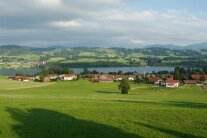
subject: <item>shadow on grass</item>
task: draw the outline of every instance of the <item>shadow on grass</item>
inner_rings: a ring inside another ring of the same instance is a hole
[[[122,102],[131,103],[146,104],[161,105],[166,105],[178,107],[188,108],[201,109],[207,109],[207,103],[203,103],[189,102],[184,102],[174,101],[158,102],[145,101],[141,101],[125,100],[114,100],[117,102]]]
[[[187,134],[182,132],[177,131],[165,128],[161,128],[157,127],[151,125],[138,122],[133,122],[137,125],[141,125],[139,126],[144,127],[151,129],[155,131],[159,131],[159,132],[163,133],[177,137],[182,138],[204,138],[202,137],[196,136],[191,134]]]
[[[19,123],[12,126],[12,129],[22,138],[59,138],[80,137],[89,137],[93,138],[98,137],[108,137],[106,138],[115,137],[142,137],[140,136],[128,133],[125,132],[120,129],[109,126],[103,124],[99,124],[94,122],[77,119],[72,116],[67,115],[62,113],[45,109],[35,109],[23,110],[12,108],[7,108],[7,110],[11,115],[11,117]]]
[[[94,91],[98,93],[113,94],[119,94],[121,92],[117,92],[107,91]]]

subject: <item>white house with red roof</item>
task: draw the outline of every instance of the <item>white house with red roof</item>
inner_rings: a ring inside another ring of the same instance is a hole
[[[180,84],[180,81],[178,80],[174,80],[173,78],[169,78],[165,80],[165,86],[168,88],[178,88]]]
[[[65,81],[68,81],[77,79],[77,75],[73,74],[63,74],[62,76],[61,74],[61,79]]]

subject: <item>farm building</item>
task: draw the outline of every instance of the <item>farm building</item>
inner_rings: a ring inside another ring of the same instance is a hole
[[[184,80],[184,83],[187,84],[197,84],[198,81],[194,80]]]
[[[9,80],[13,80],[26,82],[29,81],[29,78],[24,76],[11,76],[10,75]]]
[[[61,76],[61,80],[67,81],[72,80],[73,80],[77,79],[77,75],[73,74],[64,74]]]
[[[162,80],[160,78],[156,77],[149,77],[148,80],[149,83],[155,84],[159,84]]]
[[[202,76],[206,77],[204,78],[207,79],[207,75],[193,75],[191,76],[193,80],[200,80]]]
[[[178,80],[174,80],[173,78],[169,78],[165,80],[165,86],[168,88],[178,88],[180,83],[180,81]]]
[[[92,80],[90,81],[95,82],[113,82],[114,78],[114,76],[113,75],[103,74],[96,74],[92,76],[94,77],[90,79]]]

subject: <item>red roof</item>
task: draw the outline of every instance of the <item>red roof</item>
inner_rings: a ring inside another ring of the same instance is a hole
[[[111,77],[108,78],[100,79],[100,81],[113,81],[113,78]]]
[[[184,83],[187,84],[196,84],[198,82],[195,80],[184,80]]]
[[[207,75],[195,75],[190,76],[195,80],[201,80],[199,79],[203,76],[207,79]]]
[[[64,74],[63,77],[73,77],[75,75],[73,74]]]
[[[159,78],[157,77],[150,77],[149,79],[148,77],[148,81],[154,83],[159,81]]]
[[[179,83],[179,80],[174,80],[173,78],[169,78],[164,82],[167,83]]]

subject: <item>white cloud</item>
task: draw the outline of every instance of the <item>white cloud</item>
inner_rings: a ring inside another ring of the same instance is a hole
[[[83,26],[82,25],[82,24],[78,22],[73,20],[74,21],[56,21],[49,23],[51,26],[63,28],[75,28]]]
[[[27,42],[27,44],[35,42],[54,45],[57,44],[61,44],[77,46],[88,45],[93,44],[94,46],[98,45],[107,46],[128,46],[132,45],[134,46],[157,43],[162,44],[189,44],[207,41],[207,19],[187,11],[169,10],[160,12],[152,10],[139,10],[131,9],[126,5],[123,4],[125,0],[47,0],[11,0],[13,1],[5,0],[0,0],[0,6],[1,10],[0,15],[0,31],[1,41],[19,43]]]
[[[48,7],[49,8],[53,8],[61,5],[62,4],[61,0],[34,0],[39,6]]]
[[[129,41],[133,44],[142,44],[140,45],[146,44],[146,42],[142,40],[136,39],[132,39]]]

